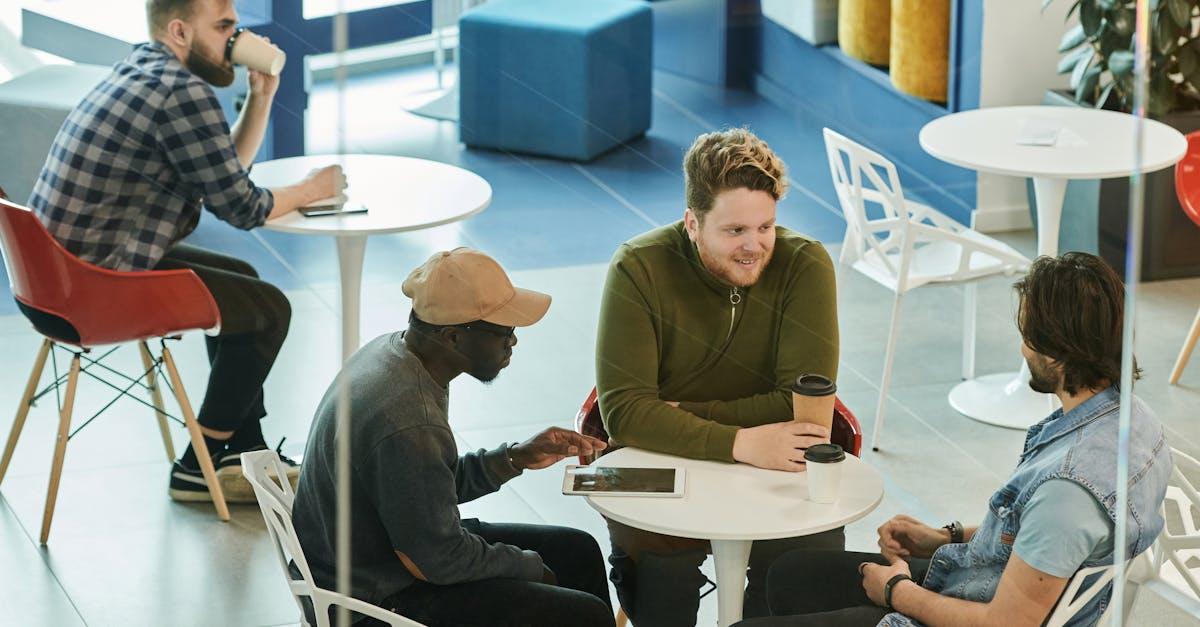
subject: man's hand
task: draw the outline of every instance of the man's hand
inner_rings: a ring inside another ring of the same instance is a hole
[[[557,586],[557,579],[556,575],[552,569],[545,565],[543,565],[543,571],[541,583],[553,586]]]
[[[950,541],[950,533],[947,529],[933,528],[911,517],[904,515],[897,515],[878,528],[878,545],[884,557],[891,561],[907,558],[930,558],[935,550]]]
[[[309,202],[337,196],[346,188],[346,180],[340,165],[333,165],[312,170],[299,184],[306,188],[310,197]]]
[[[540,469],[548,467],[569,456],[589,456],[608,447],[602,440],[557,427],[551,427],[534,436],[528,440],[511,448],[510,453],[513,464],[517,469]]]
[[[830,433],[828,428],[816,424],[791,421],[748,428],[742,428],[736,434],[733,447],[733,456],[736,461],[753,465],[762,468],[798,472],[806,469],[803,459],[805,450],[812,445],[829,442]]]
[[[889,566],[883,566],[870,562],[865,562],[860,566],[860,570],[863,575],[862,585],[865,592],[872,602],[882,607],[887,607],[884,601],[884,586],[893,577],[899,574],[911,575],[908,564],[902,560],[894,560]]]

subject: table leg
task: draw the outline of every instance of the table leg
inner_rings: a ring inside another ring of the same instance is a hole
[[[1023,430],[1044,419],[1060,405],[1054,395],[1034,392],[1029,386],[1030,375],[1027,364],[1022,358],[1020,371],[989,375],[965,381],[954,387],[949,396],[949,402],[954,409],[975,420],[1002,427]],[[1037,212],[1038,255],[1054,256],[1058,255],[1058,243],[1062,210],[1067,183],[1067,179],[1035,178],[1034,183]]]
[[[752,541],[742,540],[712,540],[711,544],[715,563],[718,604],[718,627],[727,627],[741,620],[742,616],[747,570]]]
[[[339,262],[341,301],[340,305],[341,317],[341,350],[344,363],[359,348],[361,282],[363,261],[367,239],[367,235],[339,235],[336,239]]]

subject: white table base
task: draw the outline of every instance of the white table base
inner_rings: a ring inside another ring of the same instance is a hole
[[[1030,377],[1028,368],[1023,359],[1020,371],[988,375],[967,380],[954,387],[949,396],[949,402],[954,409],[970,418],[989,424],[1006,428],[1024,430],[1046,418],[1059,405],[1054,395],[1034,392],[1029,386]],[[1035,196],[1037,205],[1037,223],[1038,255],[1057,256],[1061,216],[1067,183],[1067,179],[1034,177]],[[964,373],[969,370],[964,356]],[[966,345],[973,348],[973,342]]]
[[[367,240],[367,235],[338,235],[336,239],[339,263],[340,281],[341,347],[343,363],[358,349],[360,340],[360,309],[362,270]]]
[[[715,564],[718,607],[718,627],[727,627],[742,619],[745,586],[749,558],[753,541],[741,540],[712,540],[711,545]]]

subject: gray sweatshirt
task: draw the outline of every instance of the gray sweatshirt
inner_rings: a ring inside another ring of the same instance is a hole
[[[406,349],[402,332],[379,337],[355,353],[338,376],[349,377],[351,404],[352,525],[353,596],[375,604],[416,581],[395,553],[404,553],[431,583],[443,585],[493,578],[541,579],[543,566],[538,554],[505,544],[491,544],[463,528],[457,505],[498,490],[503,483],[521,473],[508,460],[506,446],[459,455],[447,418],[448,392],[431,378],[420,360]],[[309,436],[293,510],[293,522],[306,558],[319,587],[335,589],[336,504],[335,423],[337,381],[333,382],[320,403]]]

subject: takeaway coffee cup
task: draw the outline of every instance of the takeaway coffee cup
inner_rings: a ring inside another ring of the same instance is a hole
[[[835,383],[827,377],[817,374],[803,374],[796,379],[792,386],[793,414],[794,420],[822,425],[827,428],[831,428],[833,419],[834,403],[837,387]]]
[[[844,465],[845,453],[839,445],[833,444],[820,444],[809,447],[806,451],[804,457],[807,468],[807,478],[809,490],[809,500],[815,503],[831,504],[837,501],[840,489],[841,477]]]
[[[252,70],[276,76],[280,74],[286,62],[286,54],[279,48],[272,44],[262,37],[244,29],[239,28],[228,41],[226,48],[226,59],[236,65],[243,65]]]

